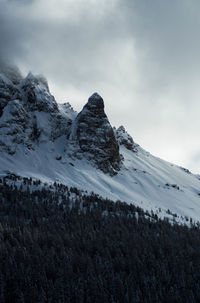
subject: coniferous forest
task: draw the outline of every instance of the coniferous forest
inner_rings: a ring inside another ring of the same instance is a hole
[[[170,224],[167,219],[163,220],[159,219],[156,214],[145,212],[140,208],[120,202],[113,202],[94,194],[90,194],[56,183],[49,186],[42,186],[40,181],[14,176],[0,177],[0,303],[39,303],[50,302],[62,303],[66,302],[89,303],[116,302],[151,303],[161,302],[172,303],[189,303],[200,302],[200,229],[198,224],[193,224],[189,227],[176,224]]]

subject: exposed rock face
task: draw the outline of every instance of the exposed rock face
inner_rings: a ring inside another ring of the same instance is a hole
[[[28,115],[19,101],[20,100],[11,100],[4,109],[4,115],[3,115],[1,120],[0,121],[0,150],[2,149],[6,151],[10,154],[14,154],[19,144],[23,144],[28,143],[25,133],[29,119]]]
[[[96,92],[91,96],[81,112],[77,115],[68,103],[58,105],[49,90],[47,82],[42,76],[35,76],[29,73],[27,77],[23,79],[18,76],[10,78],[5,74],[0,74],[0,151],[4,151],[13,156],[16,152],[22,153],[20,151],[27,152],[40,148],[41,144],[47,146],[51,141],[53,150],[58,149],[58,158],[70,156],[74,158],[81,159],[85,158],[104,172],[114,176],[120,170],[122,159],[119,152],[119,145],[115,135],[119,136],[119,131],[115,133],[104,111],[104,103],[102,98]]]
[[[116,131],[116,137],[119,144],[119,145],[123,145],[129,150],[134,151],[132,152],[137,152],[137,148],[138,144],[135,143],[130,135],[128,134],[123,126],[120,126]]]
[[[0,150],[8,152],[10,154],[14,154],[18,149],[23,148],[34,149],[38,144],[53,141],[62,136],[67,137],[73,119],[76,115],[72,108],[66,105],[61,105],[59,110],[56,102],[53,96],[50,94],[47,82],[42,76],[34,76],[30,74],[24,79],[17,78],[19,81],[13,81],[4,74],[0,74]]]
[[[19,94],[19,89],[16,87],[12,81],[2,74],[0,74],[0,118],[3,113],[3,110],[4,108],[8,103],[11,100],[18,98],[20,93]]]
[[[27,77],[22,81],[21,86],[22,89],[24,93],[23,96],[24,105],[29,109],[27,110],[35,111],[35,110],[39,111],[48,112],[58,112],[58,109],[57,104],[53,96],[50,94],[48,86],[46,79],[41,76],[33,76],[30,72]]]
[[[120,161],[119,147],[113,130],[104,111],[104,103],[102,98],[95,92],[89,99],[87,103],[77,117],[72,125],[72,129],[70,139],[72,141],[79,146],[80,150],[89,160],[93,160],[99,169],[100,169],[106,173],[110,173],[112,175],[116,174],[120,167]]]

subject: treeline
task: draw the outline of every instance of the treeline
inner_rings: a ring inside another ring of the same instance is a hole
[[[46,185],[40,188],[41,182],[30,179],[21,180],[21,185],[17,186],[12,178],[3,178],[0,182],[0,303],[40,303],[49,302],[62,303],[66,302],[95,303],[111,302],[156,303],[160,302],[173,303],[192,303],[200,301],[200,230],[198,226],[194,225],[190,227],[169,224],[166,220],[161,220],[154,214],[146,213],[137,207],[120,202],[113,202],[93,194],[89,196],[75,188],[70,188],[56,183],[50,187]]]

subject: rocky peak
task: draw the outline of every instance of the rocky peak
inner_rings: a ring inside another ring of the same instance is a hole
[[[24,93],[23,95],[23,99],[25,107],[32,111],[38,110],[36,111],[51,112],[57,112],[58,110],[57,104],[53,96],[51,95],[49,90],[47,81],[43,76],[39,75],[35,76],[31,73],[29,73],[27,77],[22,81],[21,82],[21,89]]]
[[[36,145],[50,141],[53,141],[62,136],[67,136],[70,129],[73,117],[73,109],[58,109],[58,106],[54,98],[50,93],[46,79],[41,76],[35,76],[29,73],[27,77],[21,80],[19,84],[14,84],[12,80],[2,73],[0,73],[0,151],[3,150],[13,155],[23,144],[23,148],[33,149]],[[66,144],[66,140],[63,144]]]
[[[93,160],[99,169],[100,169],[106,173],[110,173],[112,175],[116,174],[120,167],[120,162],[121,162],[118,143],[117,143],[113,129],[104,111],[104,102],[101,96],[96,93],[94,93],[88,100],[87,104],[83,108],[83,110],[79,113],[72,126],[72,130],[70,139],[79,147],[79,151],[86,156],[89,160]]]
[[[18,152],[22,147],[29,151],[39,148],[40,144],[47,144],[50,142],[55,142],[55,147],[59,139],[59,150],[65,150],[68,154],[77,158],[87,159],[104,172],[114,176],[119,171],[121,164],[121,157],[119,153],[119,146],[113,129],[104,110],[104,102],[102,98],[98,93],[94,93],[78,115],[72,109],[69,104],[58,105],[49,90],[47,82],[42,76],[35,76],[29,72],[27,77],[21,80],[16,84],[8,77],[0,73],[0,151],[6,151],[12,155]]]
[[[2,73],[0,73],[0,116],[3,114],[3,110],[10,100],[19,99],[20,99],[20,93],[17,86],[4,74]]]
[[[117,140],[119,144],[120,145],[121,145],[125,146],[128,150],[132,150],[133,152],[137,152],[137,147],[138,145],[134,142],[132,138],[127,132],[124,127],[125,126],[120,126],[116,131],[115,129],[116,135]]]
[[[88,101],[84,107],[81,113],[81,115],[85,114],[83,115],[87,114],[88,111],[90,113],[88,114],[94,117],[101,118],[107,118],[107,117],[104,111],[104,102],[102,98],[98,93],[94,93],[91,97],[89,97]]]
[[[90,110],[94,110],[96,108],[101,109],[99,110],[104,110],[104,102],[101,96],[97,93],[93,93],[89,98],[87,103],[86,106],[88,108],[90,108]]]

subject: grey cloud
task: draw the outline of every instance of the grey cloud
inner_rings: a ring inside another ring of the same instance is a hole
[[[200,3],[196,1],[177,0],[173,1],[141,1],[137,0],[133,1],[124,1],[127,17],[127,30],[133,35],[137,52],[142,54],[140,62],[140,70],[149,80],[149,87],[155,89],[161,89],[170,84],[174,81],[178,84],[182,85],[185,80],[189,80],[189,76],[198,77],[200,65],[199,59],[200,43],[200,37],[199,28],[200,24],[199,13]]]
[[[58,18],[52,19],[50,15],[48,20],[48,8],[43,19],[42,14],[38,12],[40,18],[27,17],[32,9],[34,10],[34,4],[30,7],[27,5],[24,9],[25,18],[22,18],[19,7],[15,6],[16,13],[12,13],[13,9],[11,5],[7,9],[6,13],[4,8],[1,11],[5,18],[1,18],[3,25],[1,29],[0,35],[4,42],[0,52],[5,56],[12,57],[17,61],[27,61],[26,65],[32,67],[40,68],[41,64],[43,69],[54,74],[56,69],[60,70],[58,71],[57,76],[61,82],[63,78],[80,83],[83,77],[92,77],[93,81],[98,77],[106,78],[107,73],[103,70],[108,70],[109,64],[112,64],[112,59],[116,57],[116,54],[121,52],[121,37],[123,41],[124,30],[120,28],[119,19],[119,11],[115,10],[111,14],[104,12],[99,16],[99,12],[95,10],[95,6],[91,7],[88,5],[84,6],[80,6],[80,10],[76,11],[78,15],[78,20],[74,21],[70,16],[60,20],[58,14]],[[35,0],[35,5],[39,2]]]
[[[29,25],[24,23],[24,21],[21,15],[17,15],[18,3],[9,3],[6,1],[0,2],[0,42],[1,40],[0,47],[0,57],[5,60],[12,61],[16,61],[20,57],[26,57],[26,42],[31,32],[28,29]]]

